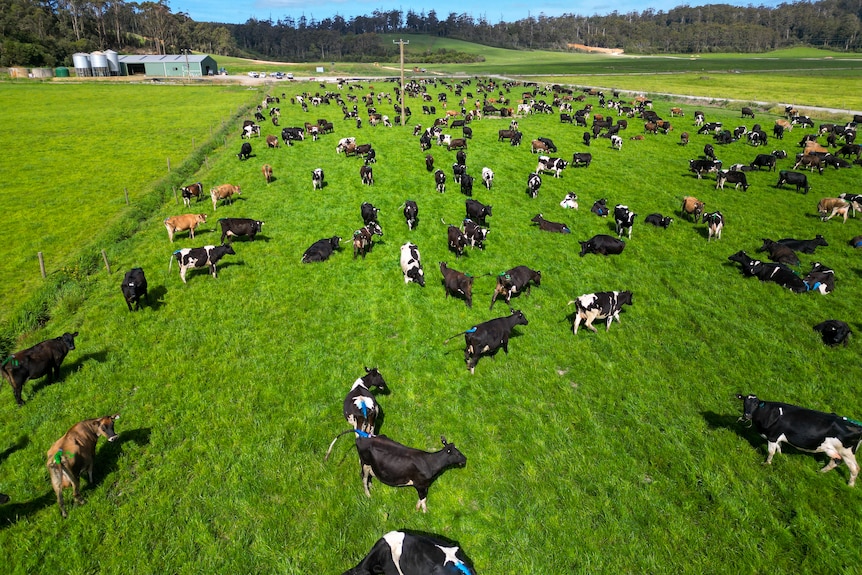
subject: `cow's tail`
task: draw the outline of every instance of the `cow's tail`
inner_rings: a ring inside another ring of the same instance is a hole
[[[358,429],[353,428],[344,431],[336,435],[330,444],[328,449],[325,455],[324,461],[327,461],[331,451],[334,445],[339,438],[344,435],[350,433],[355,433],[361,437],[370,437],[371,435],[363,431]]]
[[[180,250],[176,250],[178,251],[173,252],[171,256],[170,255],[169,266],[169,274],[172,268],[172,263],[175,258],[176,258],[176,254],[180,252]]]
[[[74,478],[66,463],[63,450],[59,449],[52,458],[49,465],[50,472],[52,476],[58,479],[61,485],[64,475],[71,482]]]
[[[459,333],[455,334],[444,341],[443,344],[448,344],[448,342],[454,338],[468,333],[472,333],[476,331],[477,328],[478,327],[474,326],[469,329]]]
[[[448,225],[446,226],[450,225],[446,223],[442,217],[441,218],[441,223],[444,225]]]

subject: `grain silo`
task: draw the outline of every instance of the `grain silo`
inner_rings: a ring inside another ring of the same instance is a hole
[[[73,63],[76,75],[80,77],[88,77],[93,75],[93,74],[90,62],[90,56],[85,53],[75,53],[73,56]]]
[[[106,57],[108,61],[109,71],[109,75],[113,76],[117,76],[122,75],[121,68],[119,62],[119,56],[117,52],[109,49],[104,52]]]
[[[100,77],[105,77],[110,75],[107,55],[102,52],[98,51],[90,54],[90,63],[92,68],[93,76]]]

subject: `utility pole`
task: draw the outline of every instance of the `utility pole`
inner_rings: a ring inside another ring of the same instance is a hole
[[[188,78],[188,79],[190,83],[191,71],[190,73],[189,60],[189,49],[184,49],[183,51],[185,55],[186,63],[186,74]]]
[[[409,44],[409,41],[404,41],[402,38],[397,41],[393,40],[393,43],[400,45],[400,95],[401,117],[401,126],[403,127],[405,123],[404,88],[404,46]]]

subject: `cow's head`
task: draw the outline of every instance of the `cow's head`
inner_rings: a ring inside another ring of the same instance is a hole
[[[589,239],[588,241],[578,241],[581,246],[581,250],[579,255],[582,257],[588,253],[592,253],[594,247]]]
[[[513,325],[528,325],[528,320],[520,310],[514,310],[510,308],[511,314],[515,321]]]
[[[759,407],[762,402],[754,394],[749,394],[744,396],[741,394],[736,394],[736,398],[743,402],[743,415],[737,421],[751,421],[755,410]]]
[[[69,350],[74,350],[75,348],[74,342],[74,338],[78,336],[78,332],[77,331],[73,333],[66,332],[60,337]]]
[[[389,389],[377,367],[371,369],[364,367],[366,375],[362,377],[362,381],[367,388],[378,387],[382,393],[389,393]]]
[[[97,420],[97,434],[106,437],[109,442],[115,441],[118,437],[114,430],[114,422],[119,418],[119,414],[113,414],[115,415],[106,416]]]
[[[632,305],[633,302],[632,297],[632,291],[626,290],[618,293],[617,300],[620,306],[625,305]]]
[[[444,447],[443,450],[446,454],[446,462],[448,466],[453,466],[462,467],[466,466],[467,459],[456,447],[454,443],[448,443],[445,436],[441,436],[441,441]]]

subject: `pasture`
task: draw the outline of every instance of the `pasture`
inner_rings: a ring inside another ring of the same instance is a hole
[[[406,100],[414,113],[406,127],[357,127],[333,104],[308,109],[281,100],[281,126],[263,123],[264,135],[325,117],[336,125],[333,134],[273,150],[254,137],[252,157],[239,161],[239,121],[222,150],[187,181],[241,184],[242,196],[214,210],[208,198],[186,209],[169,196],[140,222],[140,229],[112,245],[112,275],[103,270],[71,282],[56,298],[49,323],[19,340],[16,350],[67,331],[80,331],[58,383],[28,382],[22,408],[16,407],[7,387],[0,397],[0,490],[13,500],[0,508],[0,541],[14,573],[50,572],[151,573],[340,573],[355,565],[385,531],[404,528],[436,533],[458,541],[481,574],[804,572],[854,572],[861,493],[847,486],[847,466],[821,476],[822,458],[787,449],[767,468],[765,441],[737,421],[742,409],[734,393],[748,393],[860,419],[862,403],[852,386],[862,375],[856,340],[846,348],[827,349],[811,326],[828,318],[844,319],[859,334],[860,256],[847,242],[860,232],[860,219],[820,221],[815,209],[819,198],[859,190],[859,167],[809,174],[810,194],[776,188],[776,172],[749,172],[749,190],[715,189],[714,175],[698,180],[687,168],[713,138],[694,134],[691,105],[683,118],[669,119],[670,102],[657,102],[655,110],[676,126],[668,135],[642,135],[643,123],[631,118],[619,151],[601,137],[585,148],[581,129],[559,122],[558,113],[518,117],[525,142],[517,148],[496,139],[509,120],[491,116],[473,123],[467,154],[468,173],[477,178],[472,197],[493,206],[487,247],[457,259],[446,246],[446,225],[463,220],[465,198],[451,179],[455,153],[435,144],[429,152],[447,176],[447,191],[438,194],[411,127],[432,121],[418,98]],[[350,437],[340,439],[327,463],[322,456],[334,435],[345,428],[341,401],[365,366],[379,368],[393,392],[378,397],[385,414],[379,431],[410,446],[437,451],[443,434],[467,456],[466,468],[446,470],[430,489],[427,515],[415,511],[416,492],[372,483],[372,499],[365,498]],[[44,466],[44,452],[79,420],[119,412],[117,442],[98,444],[94,486],[83,481],[86,506],[69,506],[69,519],[60,519]],[[744,276],[727,257],[742,248],[753,255],[764,238],[810,238],[823,233],[830,245],[802,258],[801,274],[816,260],[836,270],[835,294],[796,293]],[[444,339],[509,311],[502,300],[488,310],[496,275],[518,264],[542,271],[541,285],[511,300],[530,322],[516,328],[507,353],[481,359],[473,376],[465,369],[462,337]],[[202,270],[190,272],[185,286],[168,263],[174,249],[220,243],[220,217],[250,217],[267,222],[255,241],[236,239],[215,280]],[[607,331],[571,333],[571,300],[585,292],[631,289],[634,302]],[[613,232],[613,222],[589,212],[598,198],[627,205],[639,215],[621,256],[578,256],[580,239]],[[559,180],[545,173],[537,199],[525,194],[527,175],[537,167],[528,141],[550,136],[564,159],[589,150],[595,159],[588,168],[566,168]],[[796,129],[763,148],[740,141],[715,149],[726,167],[779,147],[791,154],[778,168],[789,169],[803,131]],[[350,244],[364,200],[378,206],[384,235],[366,258],[353,258]],[[705,226],[679,214],[682,196],[695,195],[728,220],[721,240],[707,242]],[[150,283],[150,304],[129,314],[119,290],[122,271],[142,265]],[[475,277],[473,308],[444,295],[437,266],[440,260]],[[350,135],[377,151],[373,186],[359,183],[360,159],[335,153],[337,140]],[[427,287],[403,283],[398,248],[408,240],[420,247]],[[162,220],[184,212],[205,212],[209,219],[192,240],[180,232],[170,244]],[[322,264],[300,264],[302,253],[313,241],[340,235],[343,248]],[[548,234],[529,222],[538,213],[572,228],[569,235]],[[730,108],[704,108],[708,120],[753,126]],[[419,227],[409,232],[399,208],[409,198],[419,204]],[[231,111],[261,100],[261,93],[234,92]],[[675,218],[668,230],[642,224],[652,211]],[[558,202],[571,190],[581,198],[578,211],[561,209]],[[319,166],[326,174],[323,190],[312,190],[311,172]],[[490,192],[478,180],[483,165],[496,171]],[[324,91],[316,84],[296,83],[278,89]],[[263,163],[273,165],[275,180],[268,185],[260,172]],[[770,127],[776,116],[758,111],[756,121]],[[393,93],[394,84],[377,82],[372,91]],[[683,129],[692,135],[688,147],[678,144]],[[385,98],[378,109],[396,118]]]

